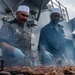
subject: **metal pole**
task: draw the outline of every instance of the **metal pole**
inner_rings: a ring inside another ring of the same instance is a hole
[[[67,8],[65,6],[66,14],[69,22],[69,16],[67,10]]]
[[[38,15],[36,19],[38,22],[41,12],[42,8],[44,1],[45,0],[41,0],[41,3]]]
[[[16,5],[17,6],[13,9],[16,10],[18,6],[24,2],[26,0],[20,0],[20,2]]]
[[[7,4],[2,0],[1,0],[6,6],[9,10],[11,10]],[[15,19],[14,15],[13,15],[12,11],[10,12],[13,18]]]
[[[54,1],[50,0],[51,2],[52,7],[54,8],[53,3],[53,2]]]

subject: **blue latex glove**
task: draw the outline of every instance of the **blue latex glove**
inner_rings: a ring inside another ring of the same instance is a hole
[[[53,55],[47,51],[45,49],[44,53],[45,57],[49,58],[47,59],[52,59]]]
[[[24,58],[25,56],[20,49],[16,48],[15,48],[13,52],[13,53],[15,57],[21,59],[19,58]]]

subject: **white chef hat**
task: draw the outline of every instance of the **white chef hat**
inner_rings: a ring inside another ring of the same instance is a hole
[[[61,12],[60,8],[52,8],[51,13],[57,13],[61,14]]]
[[[17,11],[23,11],[29,13],[30,9],[29,7],[25,5],[22,5],[18,7]]]

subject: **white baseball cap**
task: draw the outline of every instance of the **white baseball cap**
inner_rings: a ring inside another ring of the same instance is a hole
[[[57,13],[61,14],[61,12],[60,8],[53,8],[51,11],[51,13]]]
[[[23,11],[29,13],[30,9],[29,7],[25,5],[22,5],[18,7],[17,11]]]

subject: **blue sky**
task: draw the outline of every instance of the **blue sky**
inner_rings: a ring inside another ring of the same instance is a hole
[[[69,17],[71,19],[75,17],[75,0],[58,0],[60,3],[66,7],[68,11]]]
[[[72,19],[75,17],[75,0],[57,0],[58,1],[65,7],[66,7],[69,15],[69,18]],[[58,2],[57,4],[56,0],[52,0],[52,1],[58,5]]]

